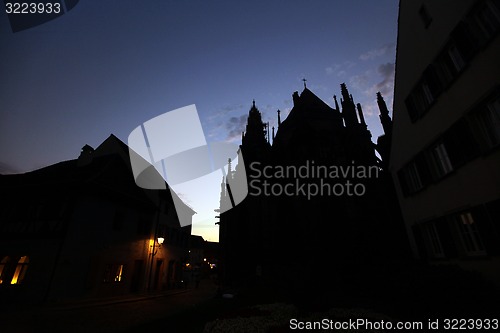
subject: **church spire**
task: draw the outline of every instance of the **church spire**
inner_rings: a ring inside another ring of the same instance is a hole
[[[380,112],[380,113],[379,117],[384,130],[384,133],[390,135],[392,131],[392,121],[389,115],[389,112],[386,104],[380,92],[377,92],[376,97],[377,95],[377,102]]]
[[[255,100],[253,100],[252,105],[249,111],[247,121],[246,129],[243,136],[242,141],[242,146],[247,155],[249,150],[257,149],[257,150],[265,146],[269,145],[269,136],[268,132],[267,123],[262,122],[262,116],[255,104]]]
[[[333,96],[335,104],[335,109],[340,112],[340,110],[336,96],[336,95]]]
[[[362,126],[367,127],[367,125],[364,118],[363,112],[361,106],[361,104],[359,103],[357,103],[357,109],[359,117],[360,122]]]
[[[281,120],[280,115],[281,112],[278,108],[277,112],[278,116],[278,129],[281,124]]]
[[[346,127],[353,127],[359,125],[358,120],[356,114],[356,108],[353,101],[352,96],[348,91],[345,83],[341,83],[341,91],[342,97],[341,101],[342,107],[342,114],[344,121]]]

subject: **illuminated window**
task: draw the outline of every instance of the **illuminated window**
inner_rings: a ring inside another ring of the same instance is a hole
[[[122,281],[123,279],[123,271],[124,265],[122,264],[108,264],[106,267],[103,282],[106,283],[117,283]]]
[[[28,266],[29,260],[28,256],[22,256],[18,261],[14,274],[10,283],[11,284],[21,284],[23,281],[25,277]]]
[[[123,265],[118,265],[117,269],[115,273],[114,280],[114,282],[120,282],[122,281]]]
[[[3,284],[7,279],[6,277],[8,268],[8,264],[10,260],[11,259],[7,256],[3,257],[0,263],[0,284]]]

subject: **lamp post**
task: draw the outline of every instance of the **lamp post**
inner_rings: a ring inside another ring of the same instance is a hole
[[[153,243],[151,246],[151,262],[149,275],[148,286],[148,291],[151,291],[151,281],[153,269],[154,262],[154,258],[157,253],[158,249],[161,247],[164,242],[164,238],[163,237],[159,237],[154,239],[153,238]],[[157,242],[157,246],[156,244]]]

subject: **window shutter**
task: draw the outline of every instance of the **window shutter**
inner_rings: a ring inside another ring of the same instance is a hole
[[[412,123],[416,121],[418,119],[419,115],[419,114],[414,98],[413,93],[406,98],[405,103],[410,119]]]
[[[438,75],[435,67],[432,64],[428,66],[424,72],[424,77],[429,87],[434,98],[435,99],[440,95],[443,89],[443,84],[440,79]]]
[[[498,229],[500,224],[500,199],[495,202],[491,203],[486,206],[480,206],[472,210],[472,213],[478,228],[480,235],[482,241],[486,249],[488,255],[500,255],[500,230]]]
[[[453,125],[445,134],[443,138],[443,141],[446,147],[448,155],[453,166],[455,168],[471,160],[479,154],[479,149],[476,141],[467,122],[463,119]]]
[[[416,225],[412,226],[413,235],[417,246],[417,250],[419,255],[422,260],[426,260],[428,258],[428,254],[425,245],[424,238],[423,238],[421,225]]]
[[[472,38],[471,33],[467,26],[464,22],[460,22],[457,26],[453,31],[451,35],[456,44],[457,48],[463,57],[466,62],[470,61],[475,54],[478,50],[479,46],[477,42]]]
[[[432,178],[429,166],[426,159],[425,154],[423,151],[416,156],[415,161],[420,177],[423,187],[427,186],[430,182],[431,182]]]
[[[436,220],[435,224],[441,244],[443,248],[444,255],[448,258],[454,258],[458,257],[458,253],[456,245],[452,234],[450,228],[447,218],[441,218]]]

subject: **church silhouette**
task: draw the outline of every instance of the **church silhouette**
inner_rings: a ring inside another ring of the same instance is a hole
[[[335,109],[329,106],[308,89],[304,81],[303,92],[293,92],[293,107],[284,121],[278,109],[278,131],[263,122],[261,113],[253,101],[240,148],[245,162],[234,167],[229,160],[228,173],[221,185],[220,211],[221,279],[225,286],[238,287],[258,282],[300,293],[311,288],[321,290],[340,284],[355,283],[364,284],[376,274],[386,274],[386,269],[409,258],[408,242],[391,178],[387,169],[392,123],[384,98],[377,92],[377,101],[384,133],[375,144],[370,140],[372,136],[365,121],[361,105],[355,103],[345,84],[341,84],[340,107],[336,95],[334,99]],[[228,210],[232,203],[230,182],[242,176],[246,174],[250,193],[241,204]]]

